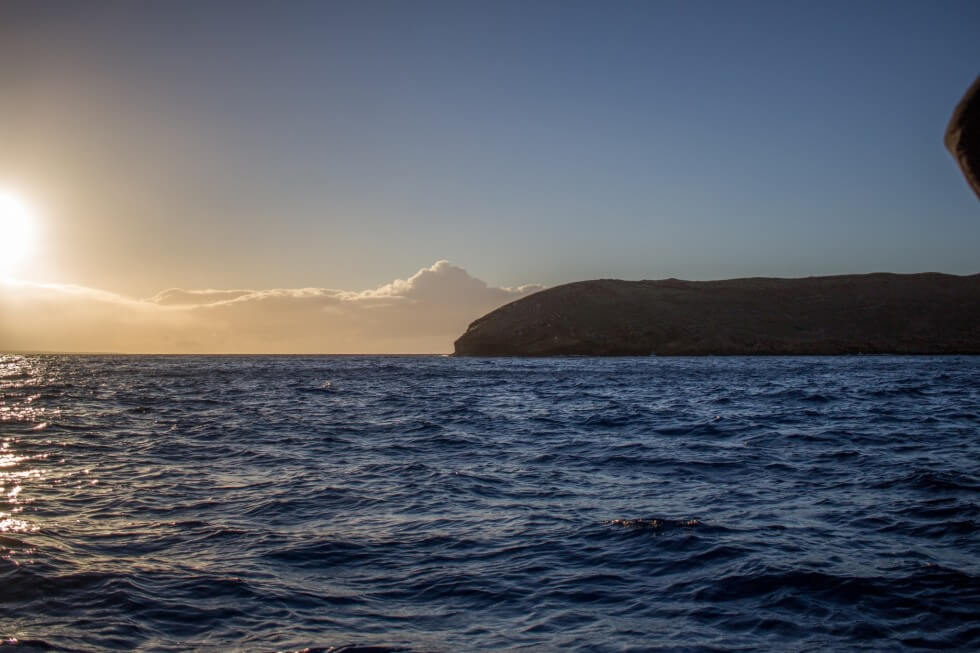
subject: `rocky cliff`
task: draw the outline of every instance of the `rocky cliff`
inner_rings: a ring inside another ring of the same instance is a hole
[[[980,353],[980,274],[966,277],[932,273],[905,275],[880,273],[795,279],[754,278],[701,282],[675,280],[645,281],[600,280],[577,282],[548,289],[503,306],[473,322],[455,344],[455,355],[472,356],[629,355],[699,355],[913,353],[919,354]]]

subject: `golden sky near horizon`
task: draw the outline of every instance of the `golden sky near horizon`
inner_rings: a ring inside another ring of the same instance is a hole
[[[244,288],[234,283],[225,288],[175,287],[161,280],[178,278],[185,254],[181,249],[169,253],[157,270],[142,270],[139,252],[133,252],[125,265],[133,266],[135,280],[118,273],[120,252],[127,248],[110,237],[115,231],[107,226],[92,232],[107,242],[80,241],[77,248],[87,255],[87,264],[96,266],[110,256],[110,289],[61,281],[66,272],[78,274],[70,258],[58,254],[52,241],[66,243],[65,221],[56,202],[40,200],[9,184],[0,188],[0,351],[41,351],[185,354],[336,353],[451,353],[453,342],[472,320],[499,306],[543,287],[531,284],[514,287],[490,287],[460,267],[442,259],[411,274],[365,289],[352,290],[320,287],[284,288]],[[216,267],[235,254],[235,243],[218,240],[211,256]],[[145,295],[121,292],[117,288],[140,289],[159,276],[159,285]]]
[[[81,286],[0,280],[0,351],[52,351],[183,354],[448,353],[452,352],[452,343],[473,319],[503,304],[540,289],[535,285],[516,288],[492,288],[447,261],[440,261],[405,279],[398,279],[374,289],[357,292],[322,288],[255,290],[193,290],[170,288],[148,298],[136,299]]]
[[[32,202],[19,192],[0,187],[0,351],[48,351],[179,354],[346,353],[451,353],[453,340],[462,334],[469,322],[500,305],[541,288],[533,284],[514,288],[493,288],[443,259],[405,279],[397,279],[372,289],[353,291],[324,288],[261,289],[197,289],[169,288],[144,298],[130,297],[110,291],[73,284],[26,281],[17,278],[43,269],[43,220]]]

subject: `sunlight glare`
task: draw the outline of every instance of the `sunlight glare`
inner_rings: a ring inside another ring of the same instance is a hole
[[[0,190],[0,277],[11,273],[15,265],[30,257],[34,238],[34,216],[27,204],[20,198],[11,192]]]

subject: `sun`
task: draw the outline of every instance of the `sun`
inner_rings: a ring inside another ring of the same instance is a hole
[[[35,228],[35,220],[32,210],[26,202],[12,192],[0,190],[0,276],[5,276],[11,272],[17,264],[30,257],[32,253]]]

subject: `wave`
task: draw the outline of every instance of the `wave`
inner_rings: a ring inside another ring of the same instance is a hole
[[[977,411],[980,358],[565,359],[537,360],[359,357],[62,357],[17,357],[0,371],[0,598],[3,645],[26,650],[308,650],[332,652],[490,650],[840,650],[980,647],[975,608],[980,602]],[[3,532],[5,518],[31,527]]]

